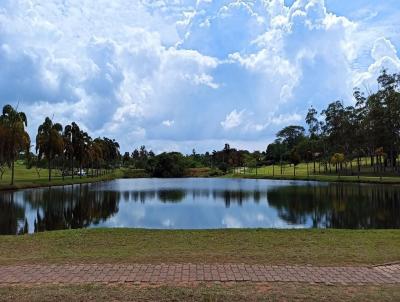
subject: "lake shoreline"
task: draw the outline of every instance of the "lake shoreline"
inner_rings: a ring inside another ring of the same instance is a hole
[[[316,182],[339,183],[348,183],[371,184],[391,184],[400,185],[400,177],[382,177],[382,181],[378,177],[362,176],[358,179],[357,176],[341,176],[323,175],[297,176],[289,176],[285,175],[281,176],[280,175],[276,176],[257,175],[249,174],[245,175],[235,174],[229,174],[222,176],[222,178],[243,179],[254,179],[277,180],[288,180],[311,181]]]
[[[282,176],[272,176],[245,174],[246,175],[232,174],[227,174],[222,176],[188,176],[182,177],[182,179],[193,178],[213,178],[217,179],[221,178],[238,179],[275,180],[285,180],[318,182],[335,183],[375,184],[400,185],[400,177],[383,177],[381,181],[378,177],[361,176],[358,180],[357,176],[341,176],[340,178],[336,176],[328,175],[299,176],[291,177],[286,175]],[[82,184],[99,183],[97,182],[109,181],[119,179],[128,179],[153,178],[149,176],[128,177],[120,170],[97,178],[79,178],[63,180],[53,180],[50,184],[45,178],[37,181],[44,181],[42,182],[23,182],[12,185],[6,184],[0,184],[0,191],[16,191],[25,189],[46,188]]]
[[[96,183],[101,182],[124,178],[120,171],[116,171],[99,177],[93,178],[87,178],[89,177],[81,178],[77,177],[73,179],[69,179],[63,180],[62,179],[52,180],[52,182],[48,182],[45,178],[36,180],[41,182],[25,182],[17,183],[13,185],[7,184],[0,184],[0,192],[5,191],[17,191],[27,189],[47,188],[73,185],[84,184]]]

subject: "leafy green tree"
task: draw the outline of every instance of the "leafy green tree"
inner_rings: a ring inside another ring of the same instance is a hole
[[[178,152],[174,152],[166,153],[165,152],[152,158],[147,168],[148,171],[152,176],[165,178],[172,177],[181,177],[185,175],[185,172],[188,166],[185,158],[182,154]]]
[[[292,150],[304,137],[305,133],[305,131],[304,127],[300,126],[291,125],[284,128],[277,133],[277,139],[282,143],[286,145],[288,150]]]
[[[317,117],[319,115],[318,114],[317,110],[312,107],[308,110],[308,112],[305,120],[309,128],[308,131],[309,129],[310,138],[312,138],[313,139],[318,137],[321,124],[320,123]]]
[[[245,167],[247,167],[253,169],[257,167],[257,161],[255,157],[253,155],[249,154],[245,154],[244,157],[244,161]]]
[[[345,155],[342,153],[335,153],[331,158],[331,163],[335,166],[336,170],[336,172],[338,172],[340,166],[340,170],[342,170],[342,164],[344,163],[345,159]]]

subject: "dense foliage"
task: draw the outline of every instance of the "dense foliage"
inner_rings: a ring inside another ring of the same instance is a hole
[[[310,108],[305,120],[308,127],[308,136],[302,126],[288,126],[278,132],[276,141],[267,147],[267,159],[274,162],[288,161],[297,164],[300,160],[308,162],[317,160],[324,165],[326,171],[329,164],[335,166],[336,171],[343,169],[343,165],[351,165],[354,160],[357,164],[357,169],[360,170],[362,158],[369,158],[370,165],[374,167],[375,172],[387,170],[397,171],[400,143],[400,74],[389,74],[384,70],[378,78],[379,89],[376,93],[371,93],[367,96],[358,88],[354,89],[355,106],[346,106],[340,101],[331,102],[320,114],[314,108]]]
[[[152,157],[147,166],[147,169],[153,177],[181,177],[185,175],[185,172],[188,166],[188,162],[186,158],[180,153],[176,152],[172,152],[170,153],[162,153],[159,155]]]

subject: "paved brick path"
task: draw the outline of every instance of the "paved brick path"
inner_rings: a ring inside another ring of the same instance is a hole
[[[400,264],[376,267],[325,267],[303,266],[278,266],[234,264],[217,264],[213,265],[199,264],[164,264],[158,265],[142,264],[124,265],[112,264],[83,264],[81,265],[33,265],[11,266],[0,266],[0,284],[27,284],[60,283],[76,284],[100,282],[116,282],[175,283],[184,283],[209,281],[230,282],[248,281],[257,282],[271,282],[275,281],[290,282],[324,283],[331,284],[335,283],[348,284],[363,284],[367,283],[380,284],[400,283]]]

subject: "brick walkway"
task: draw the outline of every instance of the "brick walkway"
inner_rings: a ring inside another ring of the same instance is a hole
[[[158,265],[142,264],[124,265],[112,264],[84,264],[80,265],[33,265],[11,266],[0,266],[0,285],[13,284],[34,284],[55,283],[76,284],[100,282],[109,283],[113,282],[156,283],[169,283],[214,282],[239,282],[243,281],[260,282],[291,282],[356,284],[365,284],[369,283],[376,284],[400,284],[400,264],[376,267],[325,267],[303,266],[278,266],[234,264],[217,264],[213,265],[199,264],[164,264]]]

